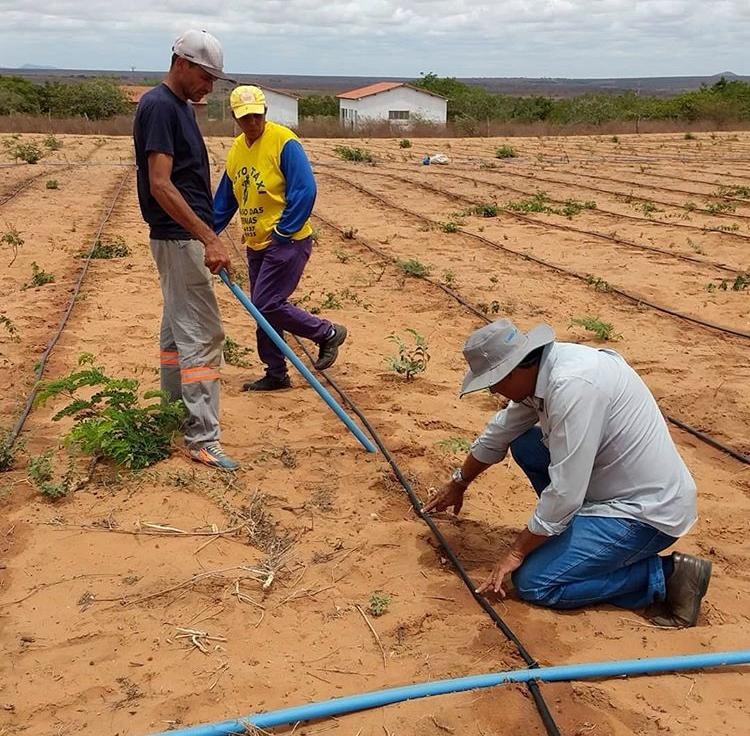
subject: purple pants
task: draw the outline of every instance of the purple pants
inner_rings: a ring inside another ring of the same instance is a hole
[[[310,256],[313,242],[312,236],[286,244],[272,243],[261,251],[247,249],[251,301],[282,337],[285,330],[318,343],[324,340],[333,325],[327,320],[321,319],[290,303],[288,299],[295,290]],[[265,365],[268,374],[278,377],[286,375],[287,371],[285,356],[259,326],[256,333],[258,355]]]

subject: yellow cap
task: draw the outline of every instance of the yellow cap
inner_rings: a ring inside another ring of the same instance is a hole
[[[266,105],[265,95],[259,87],[250,85],[243,85],[235,88],[230,95],[230,105],[235,117],[240,118],[250,114],[264,114]]]

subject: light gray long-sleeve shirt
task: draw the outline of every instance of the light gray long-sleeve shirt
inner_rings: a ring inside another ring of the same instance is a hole
[[[673,443],[665,421],[650,391],[638,375],[617,352],[566,343],[552,343],[544,351],[533,396],[520,403],[512,402],[493,417],[471,447],[471,454],[482,463],[492,464],[503,460],[512,441],[538,423],[550,452],[550,484],[543,491],[528,525],[529,530],[536,535],[553,536],[563,532],[576,514],[628,518],[642,521],[671,536],[683,536],[696,521],[696,485]]]

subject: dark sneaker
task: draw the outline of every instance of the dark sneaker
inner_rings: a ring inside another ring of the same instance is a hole
[[[662,605],[662,612],[650,619],[657,625],[681,628],[696,626],[701,602],[707,591],[711,575],[712,565],[710,561],[680,552],[673,552],[672,556],[674,567],[673,572],[666,582],[666,598]]]
[[[314,367],[318,370],[326,370],[334,364],[338,356],[338,351],[341,344],[343,344],[347,337],[347,328],[342,325],[333,325],[333,334],[320,343],[318,360],[314,362]]]
[[[189,448],[189,454],[190,458],[206,465],[224,470],[233,471],[239,469],[239,464],[231,458],[225,454],[219,442],[211,442],[199,448]]]
[[[290,389],[292,385],[288,373],[281,377],[267,374],[258,380],[244,383],[242,387],[242,391],[252,391],[263,392]]]

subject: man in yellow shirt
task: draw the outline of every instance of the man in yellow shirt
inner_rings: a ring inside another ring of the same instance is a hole
[[[226,169],[214,198],[214,228],[217,234],[224,230],[239,209],[244,241],[247,248],[251,300],[273,327],[283,336],[284,330],[319,344],[319,355],[314,364],[318,370],[325,370],[335,363],[339,347],[347,337],[346,327],[315,316],[288,302],[298,284],[312,250],[313,240],[309,219],[316,198],[316,185],[310,164],[296,135],[288,128],[266,120],[267,108],[263,91],[259,87],[246,85],[235,88],[229,97],[232,113],[242,132],[235,140],[227,156]],[[291,387],[284,355],[259,327],[256,332],[258,355],[267,367],[263,378],[243,384],[243,391],[271,391]]]

